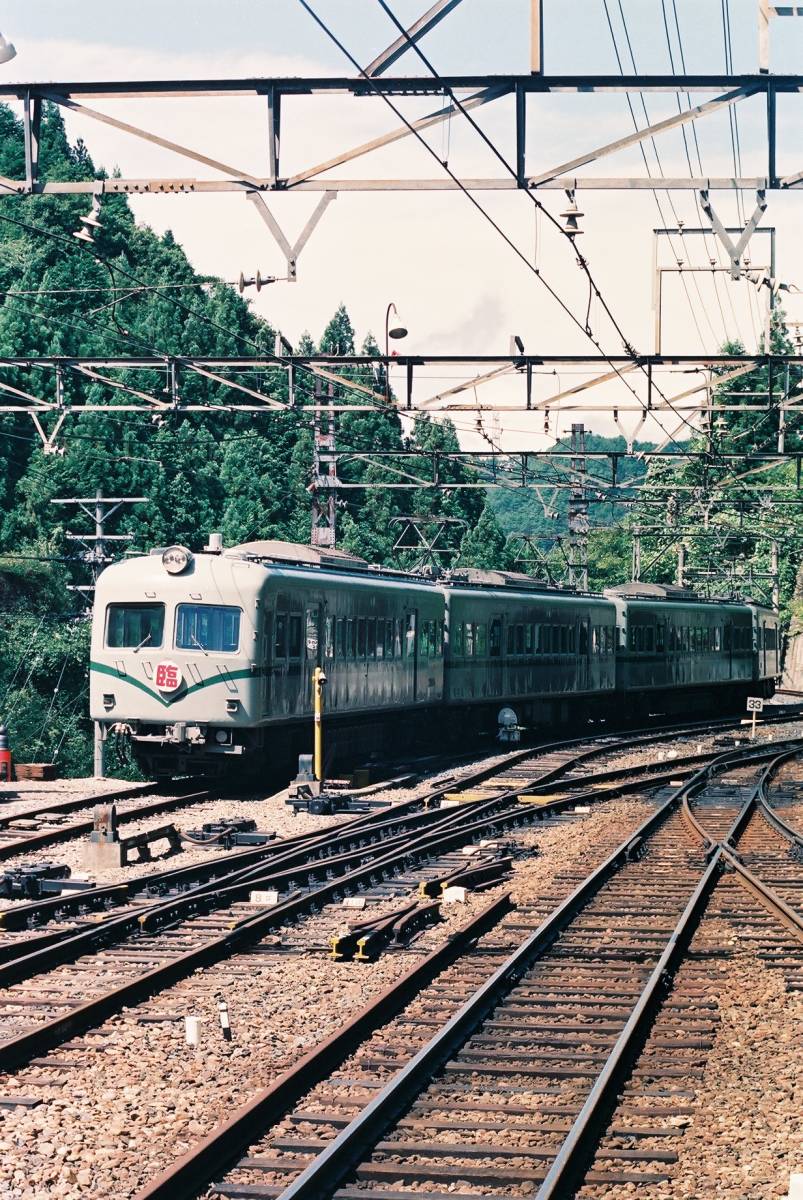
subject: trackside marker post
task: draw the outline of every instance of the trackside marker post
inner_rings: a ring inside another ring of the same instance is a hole
[[[752,714],[751,739],[755,741],[756,733],[756,728],[757,714],[763,711],[764,705],[764,700],[760,697],[748,697],[746,705],[748,712]]]

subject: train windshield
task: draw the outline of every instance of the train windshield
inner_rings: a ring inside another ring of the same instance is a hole
[[[163,639],[164,619],[164,605],[160,603],[141,604],[112,604],[108,606],[107,621],[106,646],[114,648],[137,648],[141,646],[152,648],[161,647]]]
[[[194,604],[183,604],[178,606],[177,615],[175,644],[178,649],[234,653],[238,650],[239,642],[241,609],[235,607]]]

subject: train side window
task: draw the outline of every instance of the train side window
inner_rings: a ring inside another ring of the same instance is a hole
[[[569,653],[576,656],[577,648],[577,635],[576,626],[573,625],[568,627],[568,645]]]
[[[718,626],[713,629],[713,649],[717,652],[721,651],[722,647],[722,628]]]
[[[664,624],[659,624],[656,628],[656,652],[664,655],[666,648],[665,634],[666,632]]]
[[[525,633],[525,642],[524,651],[526,656],[532,656],[534,649],[534,628],[533,624],[528,624],[524,627]]]
[[[515,652],[515,627],[509,624],[507,628],[506,638],[507,654],[508,656],[512,656]]]
[[[394,641],[393,654],[394,658],[399,659],[402,657],[402,623],[400,618],[395,618],[393,622],[393,633]]]
[[[487,653],[487,626],[483,623],[476,624],[475,645],[475,654],[479,657],[484,657]]]
[[[288,654],[290,658],[300,658],[302,650],[302,620],[300,614],[290,614],[288,622],[289,634]]]
[[[344,618],[336,618],[336,655],[338,659],[343,660],[346,656],[346,626]]]
[[[588,629],[588,624],[583,620],[580,625],[579,636],[579,652],[581,657],[588,655],[589,638]]]
[[[457,621],[450,630],[450,656],[455,657],[463,657],[464,651],[463,624]]]
[[[288,617],[286,613],[277,613],[275,620],[274,658],[284,660],[287,656]]]
[[[465,653],[467,657],[472,657],[475,652],[475,628],[474,624],[470,622],[466,622],[464,627],[465,635]]]
[[[516,655],[523,655],[524,651],[524,625],[517,625],[515,628],[515,651]]]
[[[392,618],[386,618],[385,623],[385,658],[391,660],[394,656],[394,622]]]
[[[372,659],[376,657],[377,642],[376,637],[376,618],[369,618],[366,623],[367,627],[366,632],[366,645],[367,657]]]
[[[358,618],[356,623],[357,625],[357,658],[362,661],[366,656],[366,618]]]
[[[559,643],[560,653],[564,655],[568,653],[568,627],[562,624],[559,628],[560,645]]]
[[[419,628],[418,649],[419,657],[424,658],[428,657],[428,647],[427,642],[429,621],[421,621]]]
[[[325,620],[325,635],[324,652],[327,659],[334,659],[335,655],[335,639],[334,618],[328,615]]]
[[[489,656],[498,658],[501,654],[502,632],[501,618],[493,618],[489,625]]]
[[[435,648],[436,656],[441,657],[443,656],[444,643],[444,622],[438,618],[435,623],[436,641]]]
[[[615,655],[616,641],[616,626],[607,626],[607,634],[608,634],[606,651],[609,656]]]
[[[650,653],[654,652],[655,646],[655,631],[653,627],[649,627],[645,629],[645,644],[644,648],[646,652]]]

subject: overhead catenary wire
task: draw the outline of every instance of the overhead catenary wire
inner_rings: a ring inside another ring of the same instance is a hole
[[[649,408],[606,353],[589,328],[574,314],[522,252],[445,163],[440,162],[436,153],[419,132],[368,75],[338,37],[306,0],[298,0],[301,5],[399,119],[446,172],[459,189],[489,222],[568,314],[572,321],[599,351],[620,379],[646,412]],[[530,191],[524,191],[532,202],[571,244],[579,265],[586,275],[592,289],[621,340],[626,352],[646,375],[646,369],[638,360],[638,355],[619,325],[592,276],[586,260],[577,250],[573,239],[552,215]],[[453,103],[512,177],[516,178],[516,172],[495,144],[477,123],[453,91],[448,89]],[[389,7],[385,0],[377,1],[396,27],[436,80],[442,82],[440,75]],[[675,441],[674,436],[667,431],[658,418],[654,416],[655,422],[670,441]],[[657,385],[652,384],[658,394],[671,407],[670,402]],[[681,416],[681,422],[693,430],[693,425]]]
[[[671,0],[680,61],[682,72],[686,74],[685,53],[676,0]],[[676,69],[666,4],[668,0],[660,0],[666,41],[672,72],[676,74]],[[716,260],[721,263],[721,248],[716,238],[713,239],[713,252],[709,240],[709,235],[704,232],[703,239],[704,250],[712,263]],[[705,177],[696,125],[696,121],[691,121],[691,130],[700,177]],[[713,271],[713,289],[727,339],[727,325],[719,292],[719,275]],[[732,297],[729,289],[725,285],[725,295],[728,302],[736,331],[742,344],[746,344],[742,336]],[[690,175],[694,175],[686,127],[682,126],[681,131],[686,159]],[[705,228],[698,193],[694,191],[694,202],[700,227]],[[679,114],[683,111],[680,95],[676,94],[677,105]],[[690,96],[686,93],[686,103],[690,110],[692,105]]]
[[[365,73],[354,58],[343,45],[333,32],[326,24],[311,8],[306,0],[298,0],[310,14],[316,22],[346,56],[369,83],[377,94],[381,95],[388,105],[427,150],[437,161],[437,156],[425,140],[405,119],[399,110],[388,99],[383,93],[378,92],[370,77]],[[421,49],[417,42],[412,39],[408,32],[390,9],[385,0],[378,0],[379,4],[389,17],[399,32],[405,39],[410,47],[417,55],[436,79],[440,80],[438,73]],[[477,131],[485,143],[493,152],[509,173],[515,178],[516,174],[512,166],[508,163],[495,144],[485,133],[461,103],[455,94],[451,92],[453,102],[473,128]],[[680,418],[682,424],[687,426],[692,436],[699,436],[699,431],[694,424],[674,409],[671,403],[661,390],[653,385],[658,394],[665,402]],[[682,448],[675,438],[674,433],[669,433],[657,418],[653,417],[658,426],[666,436],[668,441]],[[615,367],[615,372],[626,385],[642,406],[647,412],[647,407],[635,391]],[[552,223],[557,225],[555,219],[530,192],[526,192],[536,206],[541,208]],[[484,211],[481,207],[460,183],[447,167],[447,171],[480,211]],[[626,348],[632,350],[603,300],[603,304],[617,330],[622,338]],[[584,260],[578,256],[578,262],[585,266],[586,271],[590,279],[590,273]],[[709,442],[709,447],[712,452],[712,457],[717,457],[712,446]],[[565,236],[567,232],[558,225],[558,227]],[[587,328],[584,332],[591,338],[590,332]],[[596,289],[597,295],[602,299],[599,289]],[[604,0],[605,6],[607,13],[607,0]],[[574,318],[576,325],[581,323]],[[597,348],[601,350],[600,346],[595,342]],[[623,74],[622,67],[620,61],[620,70]],[[633,352],[634,359],[638,356]],[[621,0],[619,2],[621,11]],[[633,61],[635,70],[635,59]],[[648,125],[650,119],[647,117]],[[617,58],[619,57],[617,48]],[[614,45],[616,46],[615,36]]]
[[[624,77],[624,68],[607,0],[602,1],[616,59],[620,74]],[[705,342],[691,298],[685,276],[681,271],[680,277],[694,325],[700,340],[701,347],[705,349]],[[619,12],[633,70],[638,72],[632,44],[622,4],[622,0],[618,0]],[[696,275],[691,276],[697,295],[701,310],[708,324],[712,337],[716,340],[716,335],[706,308],[703,303],[699,285]],[[638,132],[642,132],[630,95],[626,93],[626,100],[634,128]],[[656,188],[651,190],[663,227],[668,227],[669,223],[665,216]],[[660,176],[664,175],[659,152],[654,137],[650,136],[650,140]],[[644,146],[644,141],[640,141],[639,148],[647,175],[652,178],[652,172]],[[670,192],[666,189],[666,197],[678,228],[681,224]],[[650,126],[650,120],[643,94],[639,93],[640,99],[646,125]],[[677,265],[680,269],[682,261],[679,252],[673,251]],[[672,251],[671,236],[667,240]],[[723,328],[727,337],[723,314]]]

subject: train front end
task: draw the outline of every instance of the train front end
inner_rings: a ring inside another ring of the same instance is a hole
[[[255,748],[260,732],[253,728],[259,709],[261,675],[255,654],[259,643],[259,590],[265,577],[262,568],[216,552],[193,554],[178,545],[112,565],[100,575],[95,592],[90,670],[90,716],[102,726],[103,736],[123,735],[140,767],[151,777],[191,774],[218,775],[239,763]]]

